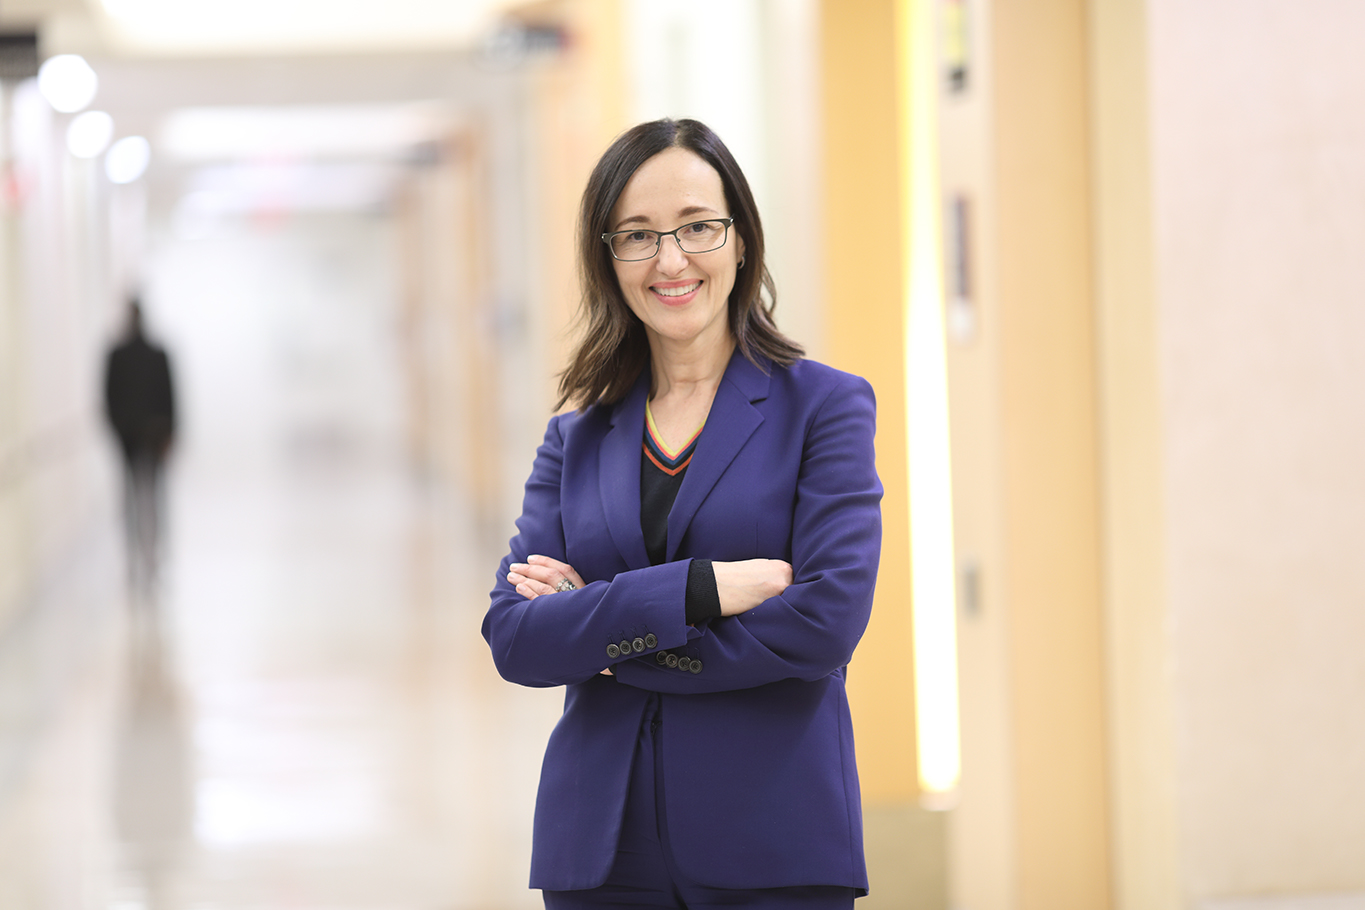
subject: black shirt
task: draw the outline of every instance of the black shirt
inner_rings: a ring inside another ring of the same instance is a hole
[[[641,478],[641,525],[651,566],[664,562],[667,550],[668,518],[700,436],[700,429],[678,453],[669,454],[652,431],[652,418],[648,411],[642,449]],[[690,625],[722,615],[711,559],[693,559],[689,568],[685,605],[686,622]]]

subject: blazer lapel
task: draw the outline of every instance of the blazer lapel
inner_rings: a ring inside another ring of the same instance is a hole
[[[705,425],[669,516],[666,561],[673,561],[684,533],[707,496],[764,418],[751,402],[767,398],[770,376],[751,362],[736,348],[717,392]],[[637,515],[639,506],[637,482],[636,499]]]
[[[641,526],[640,478],[644,425],[644,405],[649,386],[649,367],[646,366],[631,392],[613,408],[611,419],[612,427],[603,438],[599,450],[599,483],[603,508],[611,537],[626,563],[632,569],[648,567],[649,563]]]

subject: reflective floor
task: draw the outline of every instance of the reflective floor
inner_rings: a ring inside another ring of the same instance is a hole
[[[215,382],[206,368],[233,343],[208,296],[194,330],[178,333],[182,362],[197,352],[199,367],[183,369],[192,423],[170,478],[168,543],[158,584],[142,595],[128,592],[113,498],[56,579],[0,638],[0,909],[208,908],[504,908],[540,906],[538,893],[526,889],[534,789],[545,739],[559,711],[562,692],[514,688],[497,677],[478,631],[501,541],[473,532],[460,505],[414,477],[380,382],[345,409],[330,411],[318,388],[368,384],[365,358],[340,358],[348,370],[288,387]],[[163,277],[194,266],[200,287],[209,287],[204,270],[241,262],[218,246],[178,252],[191,262],[161,262]],[[263,420],[267,402],[307,395],[314,420]],[[285,359],[302,377],[297,351]]]

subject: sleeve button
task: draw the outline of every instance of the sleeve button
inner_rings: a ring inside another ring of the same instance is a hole
[[[697,659],[692,659],[690,666],[690,672],[694,674],[698,674],[702,672],[703,665],[701,661]]]
[[[668,653],[666,659],[666,665],[670,668],[676,668],[679,664],[679,660],[676,654]]]
[[[634,652],[639,653],[643,653],[646,648],[646,643],[643,638],[637,637],[631,643]]]
[[[692,662],[690,658],[684,657],[679,659],[678,668],[685,672],[690,670]]]
[[[607,645],[606,650],[608,657],[614,659],[620,656],[620,648],[614,643]]]
[[[650,633],[645,636],[644,641],[646,648],[652,649],[656,647],[658,643],[658,638],[652,633]]]
[[[668,656],[667,652],[660,651],[656,653],[656,662],[661,665],[666,665]]]
[[[619,644],[619,648],[621,655],[625,656],[630,654],[632,650],[631,642],[624,638]]]

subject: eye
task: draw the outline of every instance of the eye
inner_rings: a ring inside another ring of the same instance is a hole
[[[648,231],[641,230],[634,231],[620,235],[623,242],[630,243],[652,243],[654,240],[654,232]]]
[[[715,222],[702,221],[687,225],[684,229],[685,233],[696,235],[703,235],[712,232],[717,228]]]

